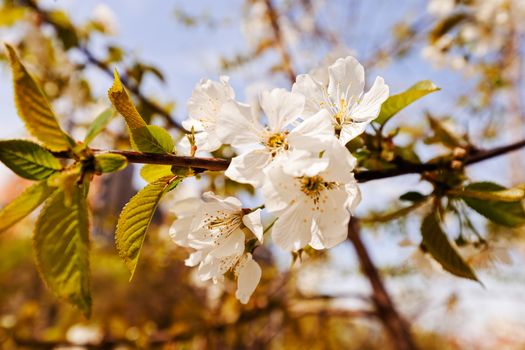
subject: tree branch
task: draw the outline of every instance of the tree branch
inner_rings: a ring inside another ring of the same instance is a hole
[[[367,250],[359,235],[359,226],[358,221],[354,218],[349,222],[348,233],[348,238],[354,246],[362,271],[368,279],[372,288],[372,300],[375,306],[376,312],[392,341],[392,346],[397,350],[415,350],[417,348],[412,338],[409,325],[397,311],[382,281],[378,271],[371,259]]]
[[[108,153],[118,154],[125,156],[130,163],[154,164],[168,165],[182,167],[191,167],[197,170],[203,171],[207,170],[216,171],[223,171],[227,169],[230,163],[230,159],[216,158],[208,158],[181,156],[170,154],[144,153],[133,151],[107,150],[109,151],[93,149],[95,154]],[[408,174],[416,174],[443,169],[451,169],[451,161],[431,163],[413,163],[404,161],[398,165],[398,167],[393,169],[356,171],[355,176],[356,180],[361,183]],[[477,150],[466,157],[463,161],[464,166],[471,165],[515,151],[525,147],[525,139],[517,142],[487,150]],[[62,158],[72,158],[71,154],[67,152],[54,152],[55,156]]]
[[[286,47],[279,22],[279,16],[272,1],[273,0],[265,0],[267,11],[272,28],[277,48],[281,56],[284,71],[286,74],[291,84],[295,83],[296,75],[292,67],[291,58],[289,53]]]

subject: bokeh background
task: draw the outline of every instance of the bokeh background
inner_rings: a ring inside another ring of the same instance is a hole
[[[381,74],[394,94],[421,80],[430,79],[442,89],[404,110],[388,126],[388,130],[400,130],[395,143],[409,146],[425,161],[444,151],[444,145],[433,143],[427,115],[433,116],[454,133],[465,135],[481,149],[523,138],[523,34],[525,30],[525,0],[319,0],[145,1],[131,0],[93,1],[66,0],[38,1],[0,1],[0,41],[17,45],[22,59],[43,85],[65,127],[80,138],[96,115],[110,105],[106,95],[114,66],[146,98],[168,111],[179,122],[186,117],[186,101],[200,78],[218,79],[220,75],[228,75],[240,101],[255,101],[260,90],[275,87],[290,88],[294,76],[348,54],[356,56],[365,67],[368,82]],[[94,299],[93,317],[86,321],[76,309],[55,300],[38,277],[32,257],[31,238],[33,215],[0,237],[0,348],[55,348],[87,343],[126,348],[267,348],[372,349],[389,347],[379,321],[370,316],[369,283],[361,274],[351,244],[344,243],[327,253],[312,254],[297,262],[270,244],[255,257],[263,266],[263,280],[250,304],[242,307],[232,296],[233,284],[213,285],[199,283],[183,262],[187,252],[171,243],[167,232],[174,218],[169,208],[173,201],[194,195],[211,186],[217,193],[238,195],[248,205],[260,205],[260,198],[251,188],[235,185],[219,174],[184,183],[163,202],[148,238],[135,279],[129,284],[127,272],[113,245],[114,226],[120,209],[143,183],[136,166],[98,180],[90,201],[93,214],[92,266]],[[362,225],[362,236],[399,310],[412,325],[417,341],[423,349],[519,349],[525,347],[525,283],[523,231],[498,228],[487,223],[481,216],[471,212],[472,223],[491,244],[483,249],[467,245],[460,251],[476,269],[484,286],[449,275],[419,250],[421,216],[416,213],[396,221]],[[355,215],[366,217],[401,207],[398,197],[409,190],[432,191],[416,174],[362,184],[363,200]],[[494,181],[509,186],[525,182],[522,151],[468,168],[471,179]],[[2,52],[0,63],[0,138],[26,138],[22,122],[16,117],[9,66]],[[5,205],[28,185],[0,165],[0,205]],[[127,149],[124,123],[116,118],[94,147]],[[138,97],[139,110],[156,125],[171,125]],[[446,226],[451,237],[457,232],[457,222],[451,219]],[[172,128],[174,138],[182,134]]]

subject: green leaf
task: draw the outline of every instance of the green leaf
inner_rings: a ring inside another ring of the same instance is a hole
[[[6,44],[9,55],[13,77],[15,101],[19,116],[24,122],[29,132],[44,144],[48,148],[53,151],[64,151],[75,145],[75,142],[61,129],[48,101],[38,85],[28,72],[18,58],[13,48]]]
[[[410,191],[400,196],[400,200],[414,202],[418,202],[428,197],[416,191]]]
[[[423,239],[423,245],[439,264],[440,263],[445,270],[457,276],[477,281],[479,281],[475,273],[472,269],[463,259],[451,244],[446,235],[441,228],[438,220],[436,214],[432,212],[425,217],[422,222],[421,231]]]
[[[108,94],[110,100],[118,112],[124,117],[126,122],[128,126],[131,130],[143,127],[147,125],[133,104],[121,82],[117,71],[115,69],[114,74],[114,82],[111,88],[109,89]]]
[[[462,22],[468,19],[470,17],[465,13],[460,13],[455,13],[441,20],[437,23],[429,34],[430,43],[434,43]]]
[[[152,153],[172,153],[175,146],[172,138],[168,132],[161,127],[153,125],[148,125],[146,126],[131,130],[134,147],[141,152]]]
[[[517,227],[525,224],[525,213],[522,202],[521,200],[511,201],[505,201],[482,199],[466,197],[462,197],[463,201],[471,208],[488,219],[498,224],[509,227]],[[489,182],[479,182],[468,185],[464,188],[468,191],[474,192],[497,193],[502,191],[506,191],[505,187]]]
[[[55,30],[58,37],[64,46],[64,50],[68,50],[79,45],[79,40],[78,35],[74,26],[69,18],[66,13],[62,11],[55,10],[47,12],[47,16],[48,16],[53,24]]]
[[[172,175],[163,177],[148,185],[140,191],[126,204],[119,217],[116,234],[116,246],[120,256],[122,257],[131,273],[130,280],[133,276],[136,268],[140,253],[147,231],[159,202],[166,192],[174,188],[182,179]]]
[[[87,318],[90,314],[91,308],[89,254],[89,224],[88,211],[83,187],[76,186],[74,191],[71,206],[65,204],[64,192],[57,190],[45,204],[36,223],[33,240],[33,244],[38,268],[41,276],[50,290],[51,290],[60,298],[66,299],[80,309]]]
[[[21,177],[32,180],[42,180],[47,178],[58,171],[62,169],[62,165],[48,150],[33,142],[25,140],[0,140],[0,161],[2,162],[14,172]]]
[[[113,109],[109,108],[99,114],[90,126],[85,137],[84,142],[85,144],[89,144],[107,125],[110,121],[114,115]]]
[[[430,93],[440,90],[434,83],[428,80],[424,80],[415,84],[405,91],[399,94],[391,95],[382,105],[381,110],[378,116],[374,121],[381,125],[385,124],[386,122],[400,111],[417,100]]]
[[[173,175],[170,165],[145,164],[141,169],[140,174],[143,179],[149,183],[153,182],[158,179],[162,177]]]
[[[525,197],[525,192],[519,188],[512,188],[510,189],[505,189],[497,191],[478,191],[466,189],[458,190],[452,190],[448,193],[461,198],[472,198],[477,199],[504,202],[516,202],[521,200]]]
[[[101,173],[109,173],[116,172],[123,169],[127,166],[127,158],[119,154],[107,153],[99,154],[95,156],[96,165],[95,166],[97,171]]]
[[[55,189],[48,186],[46,181],[41,181],[43,182],[36,183],[24,190],[20,196],[0,210],[0,233],[11,227],[28,215],[39,206],[52,194]]]
[[[452,149],[458,147],[466,146],[459,136],[455,135],[453,131],[446,127],[443,122],[433,117],[427,113],[427,118],[429,122],[430,127],[434,133],[433,137],[431,137],[425,140],[425,144],[441,143],[446,146]]]

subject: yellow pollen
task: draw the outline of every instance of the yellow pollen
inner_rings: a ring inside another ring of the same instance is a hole
[[[313,200],[314,204],[316,205],[316,209],[319,209],[320,196],[323,190],[328,190],[333,189],[337,184],[333,182],[326,182],[321,176],[317,175],[312,177],[301,177],[300,179],[301,191]]]
[[[284,131],[286,132],[271,134],[266,141],[265,146],[271,151],[272,155],[273,156],[274,156],[281,150],[286,150],[288,149],[288,145],[286,140],[287,134],[288,136],[288,131]]]

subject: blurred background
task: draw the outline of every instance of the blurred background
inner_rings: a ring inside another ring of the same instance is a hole
[[[483,148],[523,139],[523,73],[525,0],[280,0],[184,1],[92,0],[16,1],[1,0],[0,5],[0,41],[14,44],[27,67],[41,83],[64,127],[80,138],[96,115],[110,106],[106,93],[112,82],[112,70],[116,67],[127,84],[142,115],[152,123],[168,127],[174,138],[183,137],[177,126],[186,116],[186,102],[199,79],[229,75],[239,101],[255,102],[261,89],[275,87],[290,88],[296,76],[346,55],[356,56],[365,67],[368,83],[380,74],[395,94],[426,78],[443,89],[406,109],[387,126],[387,131],[397,132],[395,141],[424,161],[444,152],[448,146],[434,135],[443,128]],[[35,216],[29,217],[0,237],[0,348],[71,348],[71,344],[92,344],[92,348],[160,348],[385,349],[390,343],[372,309],[368,280],[361,275],[352,245],[345,242],[329,252],[307,252],[298,260],[269,245],[255,254],[263,269],[263,280],[248,305],[243,306],[234,299],[235,284],[201,284],[184,264],[187,251],[172,244],[167,233],[175,216],[169,211],[173,201],[199,194],[206,187],[224,195],[238,195],[246,205],[260,205],[260,196],[250,187],[235,184],[217,173],[183,183],[163,201],[144,247],[136,276],[130,284],[124,263],[117,256],[113,242],[114,228],[121,208],[144,182],[138,174],[139,167],[130,167],[119,173],[98,178],[91,193],[93,237],[91,254],[94,308],[92,318],[86,321],[77,310],[56,300],[41,282],[32,259],[31,234]],[[417,213],[387,222],[362,223],[362,236],[400,312],[412,326],[416,340],[422,349],[520,349],[525,347],[525,270],[524,230],[495,227],[475,213],[468,213],[473,227],[490,245],[461,244],[460,252],[476,270],[484,285],[456,278],[444,271],[419,250],[421,216]],[[416,174],[362,184],[363,199],[356,216],[363,219],[400,208],[399,195],[414,189],[428,194],[432,189]],[[469,167],[468,174],[473,180],[490,180],[509,186],[525,182],[523,151]],[[16,116],[10,73],[5,55],[0,53],[0,138],[26,138],[22,122]],[[109,149],[129,149],[124,123],[117,117],[92,146]],[[28,185],[0,164],[0,206],[10,202]],[[452,238],[458,235],[457,220],[447,220],[446,229]],[[214,156],[231,156],[231,150],[223,147]],[[438,129],[429,120],[439,120]]]

